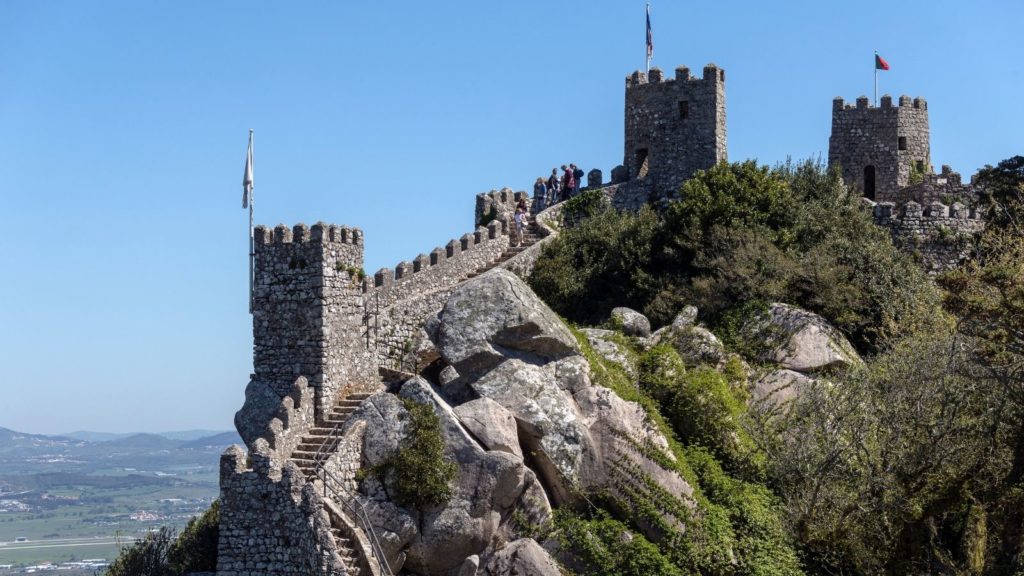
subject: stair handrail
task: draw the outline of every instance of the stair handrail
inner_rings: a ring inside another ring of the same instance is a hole
[[[367,536],[370,543],[372,553],[382,571],[382,576],[394,576],[391,570],[365,507],[356,495],[345,489],[343,484],[329,471],[325,468],[322,462],[315,460],[315,473],[324,475],[321,479],[324,489],[324,497],[328,497],[328,490],[333,497],[332,501],[340,503],[350,514]],[[333,486],[329,480],[333,482]]]

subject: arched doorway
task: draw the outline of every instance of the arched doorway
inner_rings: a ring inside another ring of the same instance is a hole
[[[864,168],[864,196],[870,200],[874,200],[876,191],[875,176],[875,168],[873,165],[869,165]]]

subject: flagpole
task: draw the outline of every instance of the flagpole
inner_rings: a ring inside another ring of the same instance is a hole
[[[254,183],[250,185],[248,194],[249,214],[249,311],[252,315],[254,307],[254,296],[253,292],[254,278],[254,259],[255,255],[254,248]],[[254,130],[250,128],[249,132],[250,140],[249,144],[251,150],[254,134]]]
[[[649,75],[652,54],[651,45],[650,10],[650,2],[646,2],[646,28],[647,40],[645,46],[645,51],[646,65],[645,74]]]
[[[873,61],[874,75],[874,104],[877,108],[878,102],[878,84],[877,80],[878,76],[878,66],[877,62],[878,54],[877,49],[875,52],[875,60]]]

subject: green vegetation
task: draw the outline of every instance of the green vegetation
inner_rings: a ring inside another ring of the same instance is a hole
[[[859,199],[845,190],[838,173],[811,162],[788,164],[773,169],[748,162],[718,165],[689,180],[661,214],[647,207],[636,213],[620,213],[597,202],[587,203],[589,216],[566,230],[546,247],[530,279],[531,286],[558,312],[576,322],[595,324],[603,322],[613,306],[629,306],[644,312],[656,326],[668,324],[685,303],[697,305],[704,321],[716,326],[727,319],[729,311],[753,301],[791,303],[822,315],[842,331],[861,352],[881,350],[900,335],[944,322],[938,293],[910,257],[897,251],[885,230],[875,227]]]
[[[845,332],[867,362],[809,385],[782,411],[762,419],[747,411],[747,370],[734,354],[722,366],[687,369],[670,341],[644,351],[628,338],[616,340],[637,354],[638,382],[579,340],[596,382],[643,406],[652,422],[669,439],[669,451],[623,436],[637,450],[665,469],[678,471],[694,488],[695,509],[689,510],[676,495],[660,493],[643,471],[621,460],[621,502],[606,494],[591,495],[598,507],[581,516],[561,515],[556,522],[562,539],[585,573],[744,574],[886,575],[927,574],[1019,576],[1024,573],[1024,157],[1018,156],[982,170],[977,185],[990,222],[979,240],[948,236],[943,240],[975,244],[972,261],[932,282],[873,225],[857,199],[846,194],[836,175],[810,163],[767,169],[751,162],[717,166],[688,182],[662,213],[619,214],[597,202],[580,202],[568,227],[544,253],[530,282],[551,305],[574,321],[601,323],[612,306],[625,305],[644,310],[657,324],[665,324],[686,304],[696,304],[730,352],[756,358],[763,344],[742,331],[744,322],[762,312],[768,302],[786,302],[817,312]],[[636,536],[642,526],[654,526],[664,537],[648,541]],[[687,529],[679,532],[666,518],[677,518]]]
[[[421,510],[447,502],[452,494],[451,482],[457,474],[457,468],[454,462],[444,456],[444,441],[442,436],[440,420],[432,406],[404,400],[410,419],[409,431],[396,454],[384,467],[391,472],[398,502],[405,506]]]
[[[608,514],[598,510],[593,518],[588,519],[559,510],[556,514],[555,524],[559,531],[559,539],[562,546],[572,551],[584,574],[598,576],[643,575],[682,576],[686,573],[673,564],[668,557],[642,535],[628,529],[625,524],[611,518]]]
[[[216,570],[219,514],[219,502],[215,502],[200,518],[193,518],[182,533],[176,537],[174,528],[164,527],[157,531],[149,533],[141,540],[122,550],[120,555],[109,567],[106,576],[175,576],[192,572]]]
[[[624,399],[641,404],[653,425],[668,439],[669,451],[622,435],[636,450],[666,470],[675,471],[693,487],[697,511],[677,495],[664,492],[641,470],[618,465],[619,488],[630,501],[618,503],[606,495],[593,495],[605,508],[589,520],[575,519],[571,525],[577,536],[566,538],[564,543],[589,569],[601,574],[638,574],[617,563],[624,559],[608,558],[603,551],[613,535],[623,535],[626,526],[655,526],[665,537],[657,543],[657,554],[646,550],[641,541],[637,553],[646,562],[668,561],[675,571],[647,573],[797,575],[802,573],[776,496],[763,486],[726,472],[711,451],[734,455],[731,466],[749,476],[756,458],[743,452],[755,450],[747,432],[740,425],[742,418],[741,392],[732,390],[729,378],[703,368],[688,374],[677,353],[670,346],[657,346],[640,356],[641,386],[637,386],[619,365],[609,362],[595,352],[582,334],[575,332],[582,352],[589,362],[595,383],[610,388]],[[705,434],[687,434],[692,428],[672,417],[697,411],[702,403],[718,427]],[[673,516],[686,526],[685,532],[664,520],[665,516]],[[742,369],[733,365],[725,372],[737,375]],[[608,515],[615,515],[621,520],[612,522]],[[737,444],[734,435],[744,439]],[[580,534],[593,534],[581,540]]]

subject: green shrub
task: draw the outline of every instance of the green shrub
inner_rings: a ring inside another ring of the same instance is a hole
[[[200,517],[193,517],[169,549],[167,553],[167,559],[173,571],[180,574],[191,572],[216,572],[219,531],[220,509],[219,500],[215,500],[211,506]]]
[[[219,501],[215,501],[200,517],[193,517],[182,532],[176,538],[174,528],[162,527],[159,531],[149,533],[142,539],[129,546],[122,549],[119,555],[108,568],[105,574],[109,576],[176,576],[192,572],[216,572],[220,509]]]
[[[749,302],[781,302],[793,304],[822,315],[845,334],[861,352],[875,353],[904,334],[948,321],[941,311],[938,292],[911,258],[894,248],[888,232],[876,226],[857,196],[847,193],[839,174],[813,162],[787,164],[773,169],[746,162],[719,165],[697,174],[681,188],[678,200],[670,201],[662,214],[645,207],[636,213],[620,213],[608,208],[568,229],[546,245],[529,280],[532,287],[550,306],[570,320],[593,325],[604,321],[613,306],[627,306],[644,312],[656,326],[669,323],[684,304],[696,304],[705,322],[715,327],[727,314]]]
[[[128,547],[122,549],[119,555],[106,570],[106,576],[174,576],[167,560],[167,554],[174,542],[175,534],[173,528],[163,527],[158,531],[149,533],[141,540]]]
[[[606,196],[599,190],[590,190],[582,193],[572,198],[564,203],[561,214],[563,222],[566,226],[572,226],[586,219],[604,214],[610,210],[611,206]]]
[[[651,575],[670,576],[682,576],[686,573],[671,562],[668,556],[641,534],[628,529],[626,525],[613,519],[605,511],[597,510],[593,518],[587,519],[559,509],[555,515],[555,524],[559,531],[558,537],[563,550],[571,554],[588,576],[647,576]]]
[[[386,463],[385,468],[391,471],[397,500],[401,505],[421,510],[448,502],[452,494],[451,482],[457,474],[457,468],[454,462],[444,456],[444,444],[440,421],[432,406],[404,400],[410,419],[409,431],[395,456]]]

